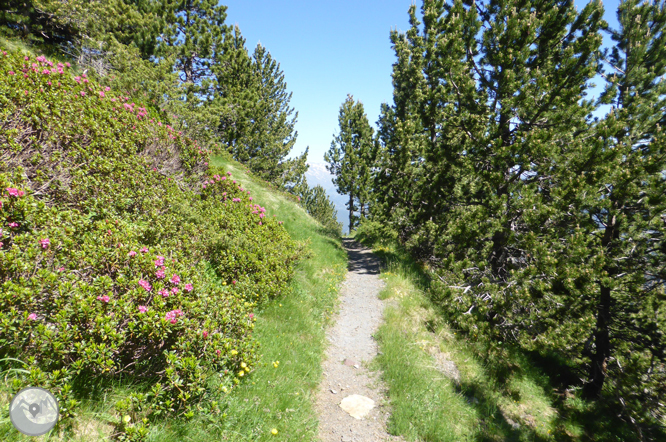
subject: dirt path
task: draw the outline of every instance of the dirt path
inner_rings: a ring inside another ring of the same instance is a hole
[[[377,298],[384,283],[379,277],[379,261],[368,249],[364,248],[350,239],[343,239],[343,245],[348,250],[349,262],[349,271],[340,293],[341,306],[340,311],[327,335],[329,342],[323,367],[324,375],[317,394],[317,409],[319,416],[319,439],[324,442],[355,442],[402,441],[402,439],[389,435],[386,431],[386,420],[389,414],[385,402],[384,389],[379,380],[377,373],[370,372],[366,367],[377,354],[378,348],[373,336],[382,321],[383,302]],[[354,417],[340,406],[341,402],[353,414],[357,415],[360,419]],[[356,410],[349,408],[358,402]],[[374,405],[368,412],[366,409]],[[367,398],[373,400],[373,405]]]

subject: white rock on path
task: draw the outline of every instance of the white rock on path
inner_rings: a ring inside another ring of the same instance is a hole
[[[341,408],[348,413],[353,417],[357,419],[361,419],[364,417],[374,408],[375,402],[371,399],[365,396],[355,394],[347,397],[342,400],[340,404]]]

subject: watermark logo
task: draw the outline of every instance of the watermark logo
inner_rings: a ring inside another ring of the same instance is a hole
[[[57,422],[59,417],[59,412],[58,403],[55,397],[47,390],[37,387],[29,387],[19,391],[12,400],[10,404],[9,412],[11,421],[15,428],[22,433],[29,436],[37,436],[45,434],[53,428]]]

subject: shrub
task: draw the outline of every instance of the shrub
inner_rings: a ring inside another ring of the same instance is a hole
[[[42,57],[34,59],[2,52],[0,72],[0,358],[18,357],[35,367],[12,384],[13,390],[32,383],[51,387],[65,406],[64,418],[77,403],[71,392],[74,381],[92,376],[110,381],[124,375],[148,382],[149,393],[133,395],[130,404],[118,405],[123,412],[132,407],[145,415],[176,412],[190,413],[194,404],[210,392],[209,376],[219,373],[220,385],[234,385],[257,362],[256,345],[251,336],[254,321],[252,309],[260,301],[285,292],[299,249],[276,219],[268,219],[243,187],[220,169],[205,177],[209,151],[171,129],[169,122],[155,121],[150,111],[83,77],[70,77],[65,66],[56,66]],[[143,430],[118,420],[116,424],[123,432],[140,437]]]

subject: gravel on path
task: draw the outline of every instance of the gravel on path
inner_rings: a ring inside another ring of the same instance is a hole
[[[385,398],[385,388],[380,381],[378,372],[370,372],[367,368],[368,363],[378,354],[378,347],[373,335],[381,325],[384,302],[377,297],[385,282],[379,278],[380,262],[368,249],[350,239],[343,239],[343,244],[349,255],[349,270],[340,292],[340,311],[334,319],[334,324],[327,333],[329,343],[323,364],[323,379],[318,389],[316,407],[319,417],[319,439],[323,442],[359,442],[402,441],[402,438],[389,435],[386,431],[386,422],[390,413]],[[341,401],[352,395],[361,395],[372,399],[376,405],[361,419],[354,418],[340,407]]]

